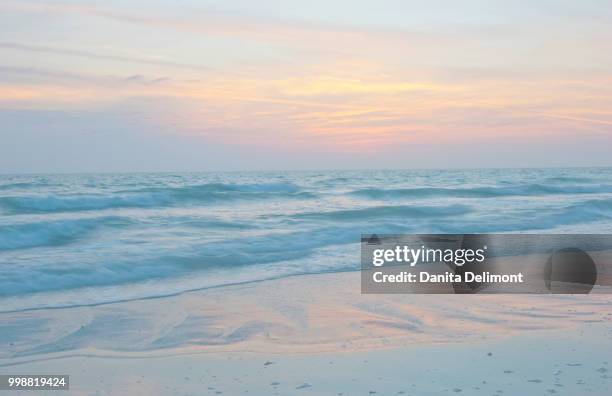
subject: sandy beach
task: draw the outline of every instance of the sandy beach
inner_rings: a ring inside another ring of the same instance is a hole
[[[606,346],[611,342],[612,296],[603,294],[583,296],[512,295],[360,295],[359,272],[342,273],[301,276],[192,292],[170,297],[130,301],[96,306],[35,310],[2,314],[0,360],[3,373],[62,373],[71,375],[71,394],[265,394],[347,394],[438,394],[443,391],[472,394],[477,388],[491,392],[522,389],[572,395],[572,389],[590,389],[590,394],[606,394],[611,383],[608,371]]]
[[[432,1],[64,0],[2,0],[0,14],[0,395],[149,396],[299,396],[462,395],[487,396],[611,396],[612,388],[612,1]]]

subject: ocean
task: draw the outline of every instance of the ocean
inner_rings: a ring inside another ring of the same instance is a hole
[[[359,270],[359,236],[371,233],[612,233],[612,168],[578,168],[570,169],[424,170],[386,171],[333,171],[26,175],[0,175],[0,312],[7,312],[42,308],[87,305],[171,295],[187,291],[306,274]]]

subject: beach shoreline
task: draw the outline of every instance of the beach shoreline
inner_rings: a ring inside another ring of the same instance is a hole
[[[612,296],[606,294],[579,296],[557,295],[360,295],[358,272],[300,276],[186,293],[177,296],[95,306],[29,311],[2,315],[5,345],[0,363],[3,374],[44,373],[70,374],[70,395],[263,394],[371,395],[378,394],[435,395],[441,392],[471,394],[486,391],[492,394],[507,391],[529,394],[588,392],[595,395],[606,395],[611,384],[606,349],[600,346],[611,342]]]
[[[574,295],[364,295],[360,293],[360,272],[346,272],[299,276],[185,293],[170,297],[129,301],[103,305],[16,312],[2,314],[4,342],[1,357],[2,363],[49,354],[68,354],[83,350],[108,355],[113,353],[151,355],[173,351],[220,352],[286,353],[358,351],[433,344],[448,344],[495,339],[531,331],[568,329],[588,323],[609,322],[612,318],[612,296],[608,294]]]

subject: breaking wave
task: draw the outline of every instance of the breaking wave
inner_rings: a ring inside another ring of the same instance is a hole
[[[530,196],[564,194],[579,194],[612,193],[612,185],[603,185],[587,186],[583,185],[565,186],[561,186],[537,184],[530,184],[528,185],[493,187],[426,187],[404,188],[393,189],[369,188],[358,189],[350,192],[350,194],[359,197],[373,199],[427,198],[434,197],[465,198],[492,198],[508,196]]]
[[[190,204],[194,205],[237,200],[249,200],[283,198],[310,198],[315,196],[311,193],[302,191],[294,184],[246,184],[242,185],[234,184],[210,183],[208,184],[172,187],[154,187],[129,190],[121,190],[113,193],[97,194],[49,195],[16,196],[0,197],[0,207],[5,213],[12,214],[86,211],[119,208],[149,208]]]

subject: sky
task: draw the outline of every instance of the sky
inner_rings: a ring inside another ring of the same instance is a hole
[[[351,0],[221,0],[41,1],[1,0],[0,5],[0,173],[332,169],[612,166],[612,8],[608,0],[461,1]]]

